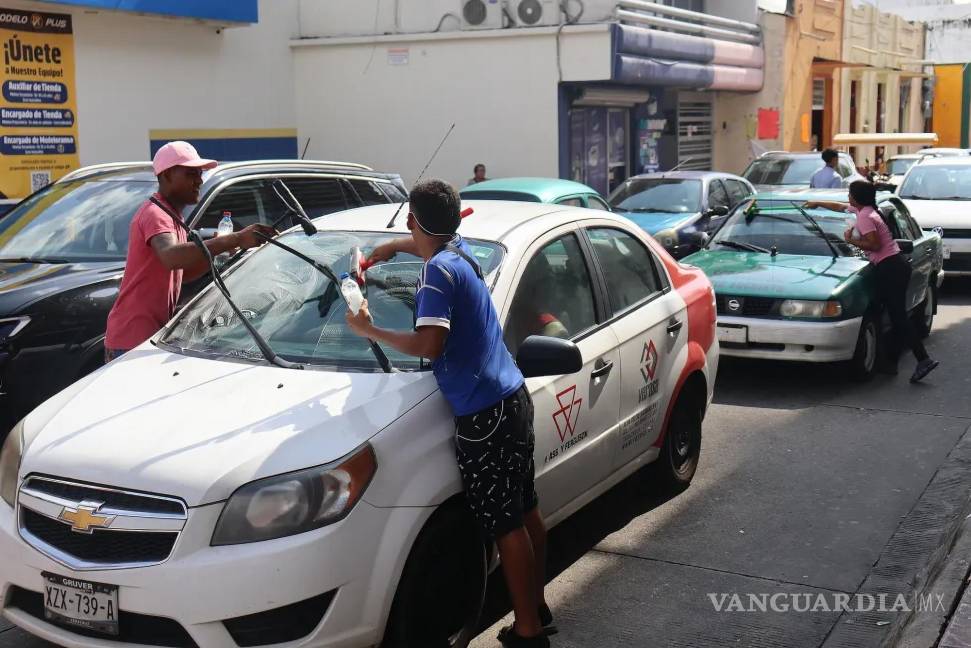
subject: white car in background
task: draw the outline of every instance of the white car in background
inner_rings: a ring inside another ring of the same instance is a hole
[[[971,156],[950,156],[946,157],[925,158],[910,168],[896,192],[904,202],[913,217],[924,230],[936,229],[941,233],[944,247],[943,272],[945,276],[971,275]]]
[[[427,363],[386,350],[395,371],[382,370],[379,352],[346,330],[344,303],[327,275],[287,251],[267,244],[226,273],[226,283],[243,316],[281,357],[301,368],[272,366],[213,285],[199,295],[150,341],[66,389],[32,412],[12,430],[0,454],[0,595],[4,617],[33,634],[61,645],[86,648],[149,645],[231,648],[285,643],[303,646],[466,646],[477,625],[492,548],[483,546],[464,503],[453,447],[454,421]],[[544,204],[473,201],[474,213],[461,226],[487,281],[534,400],[537,486],[544,514],[553,526],[649,462],[661,483],[685,488],[698,466],[703,418],[711,397],[718,362],[714,294],[702,271],[677,264],[640,227],[611,213]],[[395,205],[362,208],[317,219],[318,234],[293,229],[277,239],[337,271],[349,269],[352,246],[368,251],[391,235],[407,235],[404,214],[388,229]],[[403,255],[367,270],[369,306],[378,325],[411,330],[419,258]],[[553,330],[569,341],[531,335]]]

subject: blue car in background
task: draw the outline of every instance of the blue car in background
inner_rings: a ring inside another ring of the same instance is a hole
[[[465,187],[460,193],[462,198],[468,200],[504,200],[522,202],[533,202],[565,205],[611,211],[606,200],[595,190],[586,185],[571,181],[551,178],[519,177],[489,180]]]
[[[698,251],[707,239],[724,221],[732,209],[756,193],[754,188],[745,178],[725,173],[687,170],[643,174],[630,178],[614,190],[607,200],[613,211],[629,218],[653,236],[677,259]]]

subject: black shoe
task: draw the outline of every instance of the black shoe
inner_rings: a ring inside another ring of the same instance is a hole
[[[932,371],[938,367],[940,363],[937,361],[927,358],[927,359],[920,361],[915,369],[913,374],[910,379],[911,384],[919,382],[924,378]]]
[[[515,633],[512,626],[507,626],[500,631],[497,637],[504,648],[550,648],[550,642],[546,633],[544,632],[534,637],[524,638]]]
[[[549,607],[545,604],[542,604],[538,611],[539,618],[545,635],[550,636],[558,634],[558,629],[553,622],[554,621],[552,613]],[[512,631],[513,625],[501,628],[497,637],[501,642],[504,636]]]

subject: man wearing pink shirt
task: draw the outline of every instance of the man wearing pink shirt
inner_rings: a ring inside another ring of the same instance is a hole
[[[176,141],[164,145],[154,156],[153,167],[159,183],[159,191],[141,206],[131,221],[126,266],[118,297],[108,317],[104,357],[109,361],[146,341],[174,315],[183,281],[191,281],[209,271],[208,261],[204,253],[193,243],[188,242],[186,229],[181,218],[183,208],[199,201],[203,170],[215,168],[217,162],[200,158],[194,146],[186,142]],[[205,245],[213,256],[226,252],[258,246],[263,242],[256,235],[257,231],[270,236],[276,233],[272,228],[262,225],[252,225],[242,230],[206,241]]]
[[[854,225],[846,230],[844,237],[847,242],[863,250],[875,270],[876,291],[880,303],[890,317],[893,331],[893,343],[887,351],[883,370],[887,373],[896,374],[896,366],[900,348],[905,345],[910,347],[918,363],[910,379],[912,383],[918,382],[939,366],[939,362],[930,358],[907,313],[906,298],[912,270],[893,237],[889,228],[878,211],[874,184],[864,181],[855,181],[849,186],[849,204],[825,201],[810,201],[805,204],[806,208],[820,207],[837,211],[849,211],[857,216]]]

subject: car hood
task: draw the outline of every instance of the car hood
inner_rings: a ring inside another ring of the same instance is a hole
[[[935,227],[943,227],[947,237],[946,230],[950,228],[971,229],[971,201],[926,200],[902,199],[911,214],[922,228],[929,229]]]
[[[326,371],[296,370],[176,355],[144,345],[104,367],[52,413],[38,413],[38,422],[25,421],[26,448],[21,474],[35,473],[180,497],[191,507],[224,500],[237,488],[253,480],[330,462],[345,456],[438,389],[431,373],[342,373]]]
[[[52,264],[38,263],[0,263],[0,316],[16,314],[31,304],[48,296],[115,277],[120,279],[124,266],[124,262],[99,262],[93,263]]]
[[[616,213],[629,219],[649,233],[653,235],[665,229],[674,228],[680,225],[698,219],[699,213],[694,213],[646,212],[629,212],[621,210],[615,210]]]
[[[847,281],[867,267],[868,261],[854,257],[835,258],[819,256],[779,254],[775,257],[762,253],[706,249],[685,258],[682,262],[699,267],[707,274],[717,293],[745,296],[777,296],[781,298],[826,300],[835,295]]]

